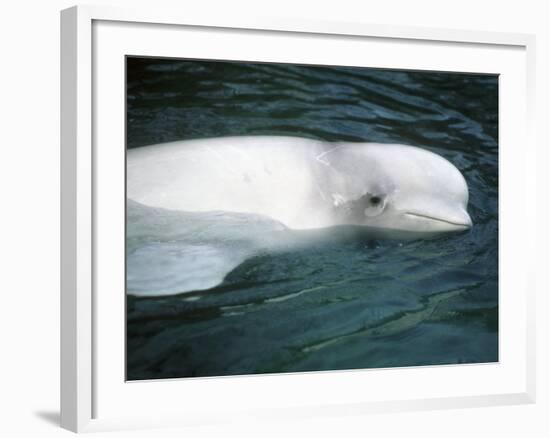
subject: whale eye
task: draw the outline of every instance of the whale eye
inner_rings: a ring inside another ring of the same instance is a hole
[[[368,217],[374,217],[380,214],[384,211],[385,205],[386,204],[385,199],[382,195],[378,195],[366,194],[366,201],[364,205],[364,215]]]

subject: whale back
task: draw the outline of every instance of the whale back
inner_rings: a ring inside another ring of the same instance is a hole
[[[318,199],[319,193],[315,185],[312,157],[323,152],[325,145],[319,141],[297,138],[275,137],[229,137],[220,139],[194,140],[162,144],[129,150],[127,157],[127,197],[146,205],[182,211],[208,211],[219,210],[266,215],[294,227],[305,227],[326,222],[326,218],[313,218],[303,212],[314,209],[320,214]]]

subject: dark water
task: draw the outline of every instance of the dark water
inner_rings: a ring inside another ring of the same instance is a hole
[[[465,176],[470,190],[469,212],[475,226],[469,231],[430,240],[402,241],[375,241],[352,232],[292,250],[259,253],[233,270],[220,286],[207,291],[154,298],[128,297],[127,332],[127,379],[181,377],[488,362],[498,361],[498,80],[496,76],[379,70],[344,67],[309,67],[288,65],[128,59],[128,148],[176,140],[233,135],[289,135],[329,140],[403,143],[427,148],[451,160]]]

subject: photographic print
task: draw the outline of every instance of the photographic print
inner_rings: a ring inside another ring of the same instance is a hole
[[[498,75],[400,70],[359,67],[133,57],[126,57],[126,378],[136,380],[485,363],[498,362]]]

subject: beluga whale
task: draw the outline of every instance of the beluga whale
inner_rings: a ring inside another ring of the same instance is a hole
[[[344,224],[365,226],[387,234],[409,232],[418,236],[465,230],[473,225],[467,211],[468,191],[467,183],[458,169],[443,157],[422,148],[397,144],[324,142],[305,138],[266,136],[243,136],[182,141],[130,149],[127,153],[127,197],[145,205],[180,211],[226,211],[264,215],[280,222],[292,229],[322,228]]]
[[[238,136],[180,141],[127,149],[127,293],[135,295],[169,295],[209,289],[223,282],[228,273],[248,259],[263,252],[291,245],[315,233],[334,233],[339,229],[358,228],[374,238],[406,239],[429,238],[443,234],[468,230],[473,224],[468,212],[468,186],[462,174],[450,161],[428,150],[412,146],[396,144],[329,142],[311,139],[279,136]]]

